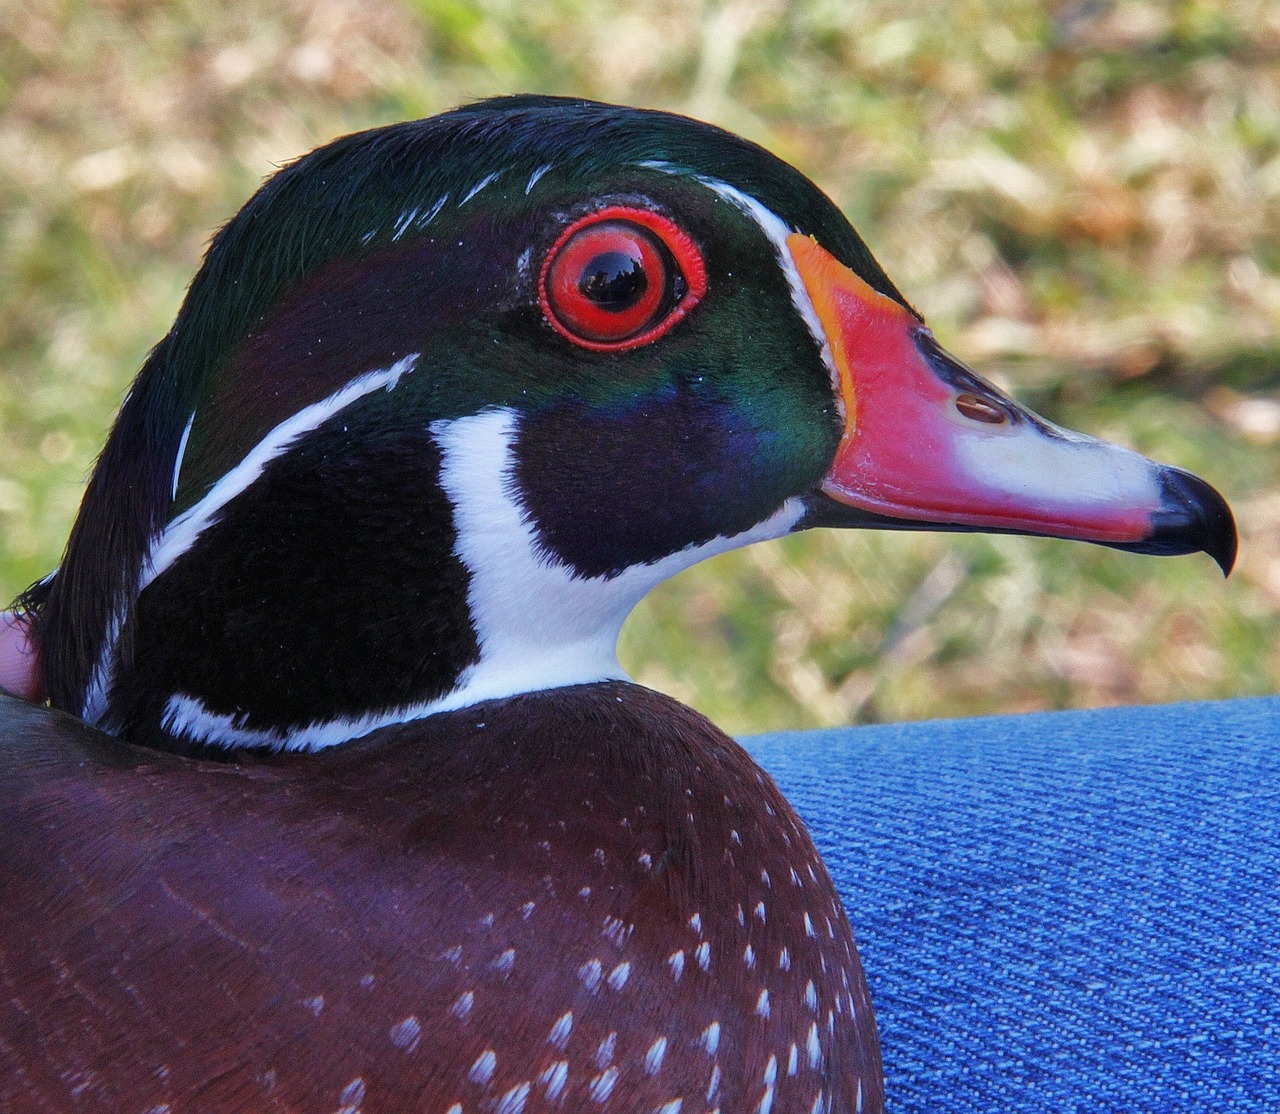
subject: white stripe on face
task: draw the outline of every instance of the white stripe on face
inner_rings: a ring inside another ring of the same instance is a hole
[[[333,394],[293,414],[270,431],[236,466],[220,478],[199,502],[171,521],[153,542],[141,566],[137,592],[141,592],[194,545],[206,528],[216,523],[223,508],[257,480],[268,463],[290,449],[304,434],[311,432],[347,406],[378,389],[392,390],[418,359],[416,352],[399,360],[389,368],[361,375]],[[97,723],[106,711],[117,644],[126,618],[124,607],[117,608],[105,634],[101,650],[86,692],[82,715],[90,723]],[[175,461],[173,484],[174,495],[195,413],[183,431]]]
[[[488,175],[470,189],[462,198],[458,204],[459,209],[499,177],[499,172],[495,172]]]
[[[542,176],[543,176],[552,168],[552,164],[545,164],[535,169],[530,176],[526,184],[524,191],[526,195],[530,194],[533,189]]]
[[[180,477],[181,469],[190,433],[197,413],[193,410],[187,422],[180,440],[176,454],[173,470],[172,481],[171,499],[176,500]]]
[[[699,183],[741,211],[755,222],[773,247],[778,264],[787,282],[792,303],[819,349],[823,362],[829,373],[837,405],[843,418],[844,407],[839,378],[828,338],[786,242],[788,234],[805,231],[793,228],[760,201],[729,183],[659,160],[649,160],[637,164],[648,169],[676,176],[683,176]]]
[[[839,379],[828,338],[786,243],[787,236],[796,230],[787,225],[782,219],[753,197],[724,182],[704,176],[697,176],[696,180],[732,204],[754,220],[774,247],[779,265],[787,281],[792,303],[820,350],[823,361],[829,372],[837,401],[840,401]]]
[[[124,608],[117,608],[112,614],[104,635],[103,650],[91,676],[86,692],[81,715],[88,723],[96,725],[106,709],[107,697],[112,678],[112,668],[115,650],[125,618]]]
[[[300,410],[275,427],[234,467],[217,481],[203,499],[170,522],[156,540],[143,564],[139,587],[140,592],[193,546],[205,529],[214,524],[227,504],[250,487],[260,476],[268,463],[285,453],[302,437],[354,402],[378,389],[392,390],[417,361],[418,353],[401,359],[389,368],[361,375],[333,394]]]

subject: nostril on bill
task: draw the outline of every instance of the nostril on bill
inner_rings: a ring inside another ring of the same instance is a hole
[[[987,424],[1004,424],[1008,419],[1007,413],[998,405],[972,393],[966,392],[957,396],[954,403],[957,410],[961,415],[969,419]]]

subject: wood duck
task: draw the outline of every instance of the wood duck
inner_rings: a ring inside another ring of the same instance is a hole
[[[802,821],[746,753],[697,713],[625,679],[613,650],[622,619],[652,585],[711,554],[814,526],[982,530],[1062,536],[1148,553],[1208,552],[1228,570],[1236,541],[1228,505],[1203,480],[1042,421],[943,351],[832,202],[798,172],[753,144],[687,118],[573,100],[514,96],[340,139],[279,171],[215,237],[171,331],[147,359],[96,466],[61,566],[25,597],[52,709],[6,702],[0,805],[0,1109],[30,1111],[396,1111],[846,1112],[882,1110],[883,1088],[873,1010],[845,911]]]

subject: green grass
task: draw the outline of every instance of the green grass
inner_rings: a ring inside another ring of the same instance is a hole
[[[802,167],[844,207],[887,269],[949,347],[1056,419],[1203,473],[1232,499],[1243,532],[1240,570],[1225,586],[1205,557],[1160,561],[1061,543],[945,536],[812,535],[725,556],[662,586],[625,629],[623,659],[639,678],[677,693],[734,730],[1276,691],[1280,681],[1280,16],[1256,0],[1091,5],[743,0],[721,4],[483,3],[466,0],[210,4],[31,0],[0,16],[0,592],[10,597],[56,563],[88,469],[132,374],[169,323],[208,236],[276,165],[335,135],[510,90],[568,93],[688,112],[746,134]]]

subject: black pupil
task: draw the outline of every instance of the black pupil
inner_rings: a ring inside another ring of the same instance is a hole
[[[592,258],[585,268],[578,284],[579,292],[602,309],[612,312],[622,312],[634,306],[648,289],[648,278],[639,259],[624,251],[606,251]]]

